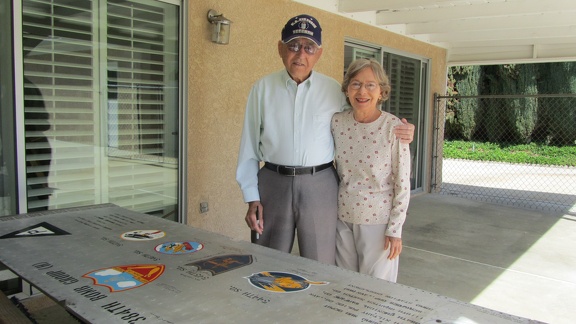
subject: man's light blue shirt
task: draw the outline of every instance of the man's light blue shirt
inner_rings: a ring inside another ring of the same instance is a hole
[[[331,162],[334,157],[334,145],[330,127],[332,115],[349,107],[346,102],[339,83],[331,77],[313,71],[309,78],[297,86],[285,69],[266,76],[255,83],[248,97],[238,160],[236,178],[242,191],[245,202],[260,200],[257,175],[260,161],[289,166],[313,166]]]

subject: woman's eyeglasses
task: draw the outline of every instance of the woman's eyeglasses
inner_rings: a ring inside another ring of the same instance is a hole
[[[375,90],[379,87],[379,84],[375,82],[371,82],[363,83],[354,81],[349,84],[349,87],[354,90],[360,90],[363,85],[367,91],[371,92]]]

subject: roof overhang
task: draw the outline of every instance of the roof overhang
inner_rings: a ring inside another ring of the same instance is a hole
[[[576,0],[468,0],[464,1],[442,0],[293,0],[327,11],[339,14],[358,21],[372,25],[447,49],[447,65],[473,65],[576,61]]]

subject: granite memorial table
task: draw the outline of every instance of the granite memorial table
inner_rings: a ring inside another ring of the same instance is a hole
[[[454,323],[539,323],[534,321],[470,304],[419,289],[393,283],[242,241],[152,216],[135,212],[110,204],[0,217],[0,261],[12,271],[61,305],[81,320],[88,323]]]

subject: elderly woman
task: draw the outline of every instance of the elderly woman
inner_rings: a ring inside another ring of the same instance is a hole
[[[339,179],[336,265],[393,282],[397,279],[399,258],[402,248],[401,234],[407,211],[410,194],[410,154],[408,144],[402,144],[394,135],[392,128],[403,123],[396,116],[380,110],[381,103],[389,98],[390,90],[389,80],[380,64],[372,59],[360,59],[353,62],[349,67],[341,88],[353,109],[335,114],[332,119],[331,128],[335,144],[335,161]]]

